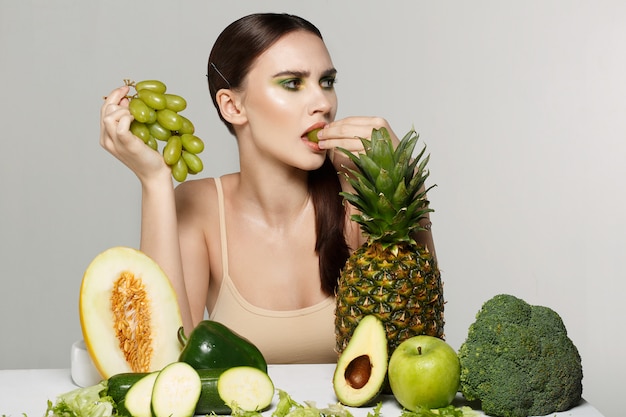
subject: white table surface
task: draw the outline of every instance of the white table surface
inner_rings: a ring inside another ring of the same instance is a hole
[[[26,370],[0,370],[0,416],[15,417],[43,417],[46,409],[48,400],[55,401],[57,395],[70,391],[77,388],[72,381],[69,369],[28,369]],[[284,390],[295,400],[301,403],[305,401],[313,401],[320,409],[337,402],[332,386],[332,376],[334,369],[334,363],[324,365],[269,365],[269,374],[273,381],[276,388]],[[601,413],[590,404],[584,401],[580,405],[568,411],[550,414],[551,417],[603,417]],[[401,409],[392,396],[384,395],[380,399],[383,403],[382,414],[386,417],[396,417],[400,415]],[[357,417],[365,417],[371,408],[349,409]],[[270,417],[273,407],[277,401],[277,395],[271,409],[263,413]]]

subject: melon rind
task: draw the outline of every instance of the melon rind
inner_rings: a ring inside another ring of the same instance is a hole
[[[111,308],[110,300],[114,283],[123,272],[130,272],[143,281],[150,303],[151,329],[153,354],[148,372],[160,370],[168,364],[177,361],[181,351],[181,346],[177,338],[177,331],[182,325],[182,319],[175,292],[169,280],[157,263],[141,251],[127,247],[114,247],[104,251],[95,257],[85,271],[80,289],[79,308],[81,327],[85,344],[93,362],[103,379],[107,379],[111,376],[120,373],[133,371],[125,359],[114,330],[114,318]]]

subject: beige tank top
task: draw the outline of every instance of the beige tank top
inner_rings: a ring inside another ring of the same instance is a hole
[[[214,308],[209,315],[209,319],[220,322],[252,342],[260,349],[268,363],[334,363],[338,359],[335,350],[334,319],[335,297],[330,297],[315,305],[298,310],[276,311],[260,308],[247,302],[238,291],[230,277],[228,267],[228,253],[223,191],[220,178],[215,178],[218,201],[223,271],[222,282]]]

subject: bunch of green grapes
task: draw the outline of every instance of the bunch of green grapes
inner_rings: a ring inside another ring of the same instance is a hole
[[[166,142],[162,150],[164,160],[171,168],[173,178],[179,182],[183,182],[189,174],[197,174],[203,170],[203,163],[197,154],[201,153],[204,149],[204,142],[194,134],[195,128],[191,121],[179,113],[187,107],[187,102],[182,96],[166,93],[166,86],[163,82],[156,80],[146,80],[135,83],[129,80],[125,80],[125,84],[135,88],[136,94],[129,96],[129,110],[134,119],[130,126],[130,131],[153,149],[158,151],[158,141]]]

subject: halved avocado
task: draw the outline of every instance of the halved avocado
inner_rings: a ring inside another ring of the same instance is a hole
[[[103,379],[107,379],[113,375],[126,372],[151,372],[159,370],[169,363],[177,361],[181,348],[177,338],[177,331],[183,324],[175,292],[169,280],[161,268],[149,257],[141,251],[126,247],[113,247],[97,255],[85,270],[80,290],[79,307],[80,321],[84,340],[91,358]]]
[[[333,387],[338,400],[346,406],[359,407],[372,402],[381,392],[386,379],[388,362],[387,337],[382,321],[374,315],[368,315],[363,317],[356,327],[348,344],[338,359],[333,378]]]

